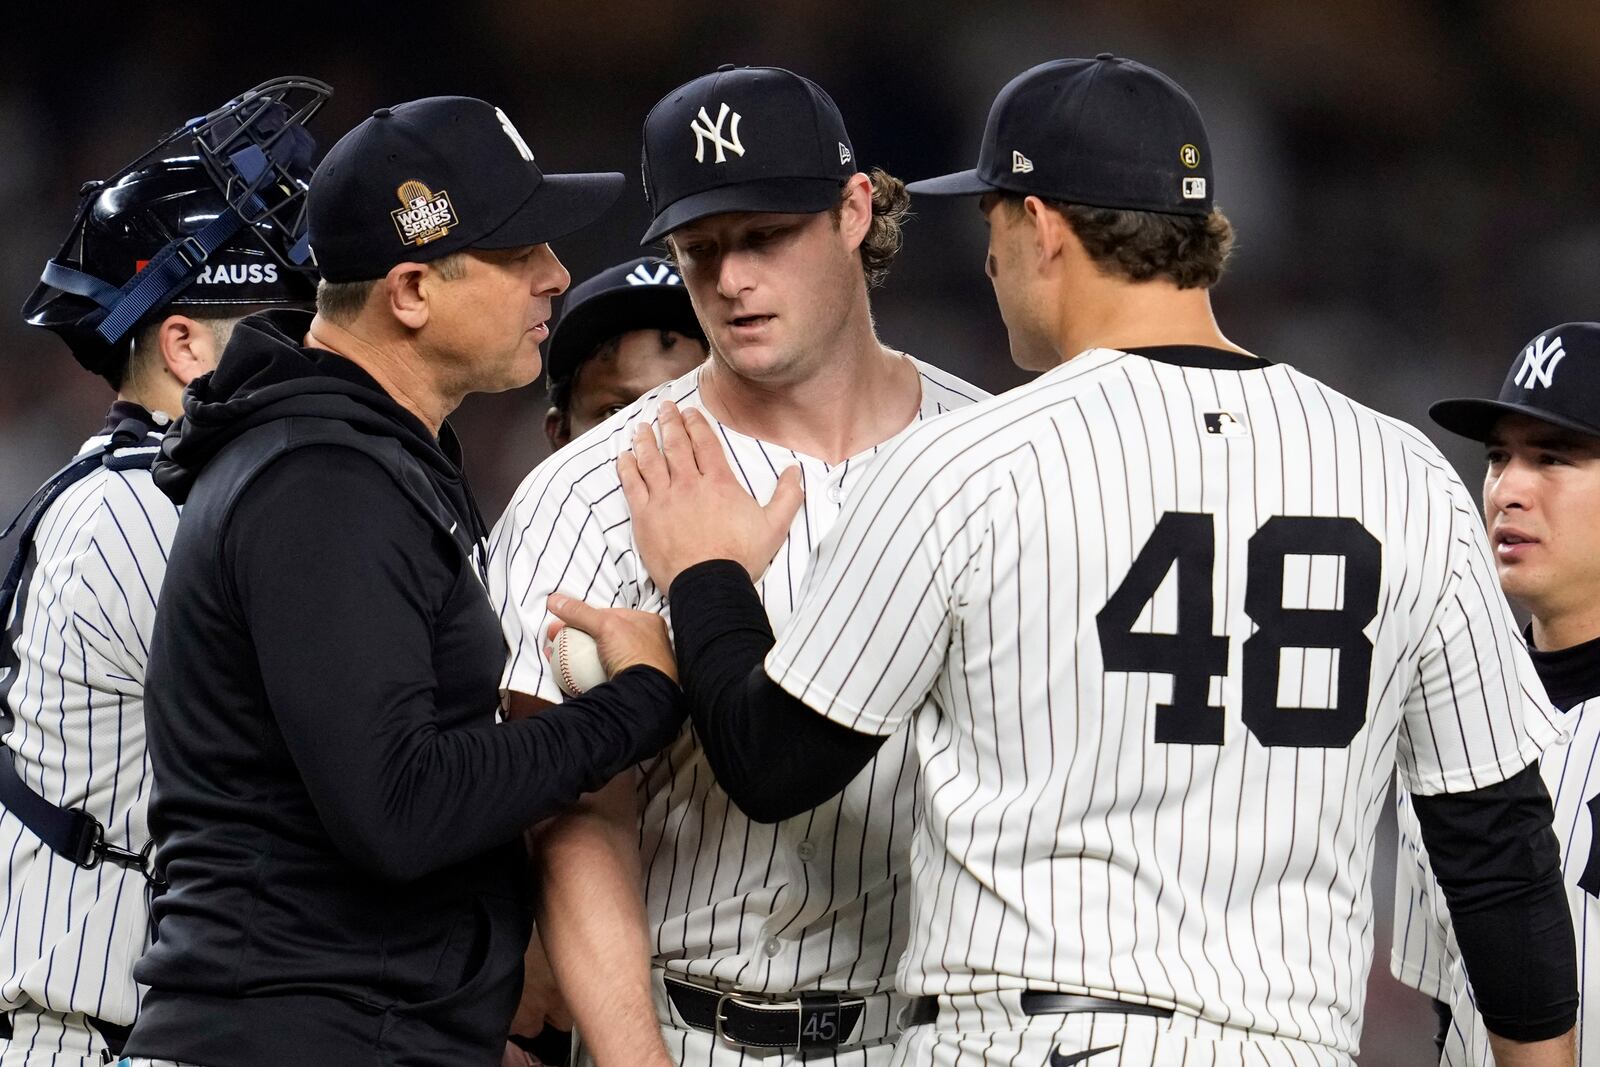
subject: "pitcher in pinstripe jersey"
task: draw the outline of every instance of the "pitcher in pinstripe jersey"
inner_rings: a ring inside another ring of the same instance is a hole
[[[808,498],[761,586],[766,616],[781,630],[796,599],[813,551],[885,441],[985,394],[936,367],[883,347],[871,327],[867,289],[883,277],[898,240],[904,192],[889,175],[858,173],[838,111],[819,87],[792,73],[770,68],[728,69],[680,87],[653,111],[644,128],[647,187],[657,217],[647,240],[666,235],[711,347],[709,362],[651,392],[552,456],[525,480],[491,538],[490,584],[511,652],[503,683],[512,713],[562,699],[543,657],[551,592],[666,614],[669,604],[638,563],[614,461],[670,402],[706,412],[747,493],[761,500],[796,487],[779,472],[796,467]],[[687,728],[675,743],[579,816],[558,821],[543,833],[541,932],[587,1054],[602,1065],[748,1063],[886,1064],[898,1026],[892,972],[905,943],[910,802],[915,773],[905,732],[840,797],[777,824],[733,804],[715,778],[695,734]],[[770,173],[810,175],[771,182]],[[796,134],[821,128],[817,143]],[[727,143],[712,147],[708,125]]]
[[[1543,753],[1540,772],[1554,799],[1556,831],[1561,844],[1566,892],[1579,945],[1580,998],[1577,1037],[1578,1064],[1600,1065],[1600,1028],[1590,1002],[1600,996],[1600,703],[1600,418],[1595,417],[1600,389],[1600,323],[1567,323],[1542,332],[1514,357],[1498,399],[1442,400],[1431,412],[1442,427],[1484,444],[1486,459],[1482,502],[1502,589],[1531,619],[1525,634],[1534,663],[1570,740]],[[1399,799],[1401,842],[1397,877],[1395,941],[1391,966],[1397,978],[1434,998],[1444,1010],[1441,1063],[1449,1067],[1493,1067],[1486,1028],[1461,965],[1454,929],[1439,894],[1410,800],[1402,793]]]
[[[1043,64],[1012,80],[994,104],[975,170],[911,185],[913,193],[975,196],[990,228],[988,271],[1019,365],[1046,371],[1035,382],[910,431],[881,454],[820,546],[794,613],[777,638],[762,628],[750,582],[783,527],[781,506],[760,509],[735,489],[701,415],[664,411],[662,448],[645,439],[619,461],[640,563],[670,597],[681,683],[713,767],[763,767],[730,794],[777,817],[826,796],[886,738],[910,726],[920,768],[910,931],[899,987],[916,998],[895,1061],[903,1065],[1352,1065],[1372,947],[1369,872],[1378,817],[1395,767],[1413,796],[1502,1065],[1570,1064],[1576,974],[1548,797],[1532,763],[1560,732],[1502,597],[1472,500],[1436,449],[1416,430],[1365,408],[1297,370],[1246,353],[1220,333],[1208,298],[1228,248],[1229,224],[1214,208],[1206,131],[1188,94],[1147,66],[1105,55]]]
[[[4,752],[22,786],[55,808],[83,811],[102,827],[100,845],[81,863],[41,840],[41,829],[9,809],[0,813],[0,998],[12,1033],[0,1052],[0,1064],[98,1065],[109,1061],[137,1015],[142,994],[130,971],[150,940],[146,809],[152,786],[145,736],[144,679],[149,640],[179,511],[151,482],[150,467],[186,384],[213,368],[236,321],[266,306],[310,303],[315,284],[287,259],[299,235],[277,221],[238,225],[217,239],[210,263],[174,260],[170,248],[231,211],[229,200],[198,154],[228,140],[235,151],[289,115],[277,90],[256,90],[182,129],[109,181],[88,184],[65,248],[49,264],[25,311],[30,323],[60,333],[80,363],[117,390],[103,429],[84,444],[74,465],[51,481],[24,512],[0,651],[0,704],[5,716]],[[121,331],[101,329],[144,282],[153,308],[134,315]],[[304,136],[295,117],[289,133]]]

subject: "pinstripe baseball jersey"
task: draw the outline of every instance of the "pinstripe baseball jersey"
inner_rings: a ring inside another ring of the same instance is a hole
[[[778,992],[800,989],[873,991],[891,986],[893,969],[905,941],[905,865],[910,833],[911,781],[915,773],[906,733],[894,738],[841,796],[806,814],[775,825],[758,825],[743,814],[717,785],[691,726],[661,756],[642,765],[637,789],[642,815],[640,842],[646,910],[655,958],[673,972],[722,981],[747,991]],[[490,586],[510,651],[502,688],[558,702],[562,699],[540,651],[547,624],[546,595],[557,590],[598,605],[668,612],[663,597],[638,562],[614,460],[629,447],[636,424],[654,424],[661,400],[701,409],[698,369],[653,391],[552,456],[525,479],[491,537]],[[768,500],[783,469],[798,464],[804,477],[805,504],[758,588],[775,630],[781,633],[793,608],[814,546],[831,527],[847,494],[875,459],[876,447],[835,465],[739,433],[712,420],[734,469],[755,497]],[[987,395],[949,374],[918,361],[922,394],[919,416],[912,425]]]
[[[1561,848],[1562,864],[1578,949],[1580,999],[1576,1036],[1578,1067],[1600,1065],[1600,1022],[1588,1017],[1591,998],[1600,998],[1600,832],[1600,698],[1599,694],[1558,713],[1571,736],[1568,743],[1547,748],[1540,761],[1541,775],[1554,804],[1554,826]],[[1450,1006],[1452,1018],[1440,1063],[1446,1067],[1494,1067],[1486,1027],[1479,1013],[1459,955],[1449,914],[1419,835],[1417,817],[1408,797],[1401,793],[1396,806],[1400,835],[1395,906],[1396,937],[1391,956],[1391,969],[1397,979]],[[1593,660],[1600,648],[1581,649]]]
[[[151,783],[143,713],[143,686],[148,640],[179,511],[153,484],[148,471],[97,469],[67,489],[42,517],[7,628],[0,686],[15,723],[3,742],[25,784],[57,806],[82,808],[102,822],[109,843],[138,852],[148,841],[145,811]],[[28,1001],[58,1013],[80,1012],[119,1025],[134,1021],[140,997],[130,970],[149,942],[146,884],[143,874],[108,862],[88,871],[48,849],[8,811],[0,811],[0,853],[8,873],[0,905],[0,1004],[11,1008]],[[83,451],[105,445],[109,435],[89,439]],[[147,439],[157,447],[161,436],[153,428]]]
[[[883,735],[911,723],[920,770],[910,942],[899,979],[905,993],[951,995],[1034,988],[1152,1003],[1263,1039],[1288,1064],[1290,1041],[1315,1050],[1314,1062],[1347,1062],[1357,1044],[1372,932],[1369,868],[1386,787],[1395,771],[1417,792],[1470,791],[1523,769],[1558,730],[1537,715],[1540,687],[1499,590],[1475,505],[1438,451],[1416,430],[1370,411],[1292,368],[1213,349],[1171,346],[1137,354],[1094,348],[1021,388],[911,431],[878,457],[820,547],[799,606],[765,662],[772,679],[835,723]]]

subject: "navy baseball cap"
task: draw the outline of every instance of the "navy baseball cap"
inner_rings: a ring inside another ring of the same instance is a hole
[[[467,248],[499,249],[541,244],[574,232],[599,218],[619,197],[626,183],[621,173],[543,174],[525,141],[502,110],[480,99],[441,95],[379,109],[336,143],[313,174],[308,195],[309,240],[321,276],[332,283],[378,279],[398,262],[427,262]]]
[[[680,85],[654,106],[644,123],[643,178],[653,219],[640,244],[647,244],[692,221],[723,212],[775,212],[810,213],[828,210],[838,202],[843,183],[857,171],[854,152],[840,112],[828,94],[810,80],[782,68],[723,66],[716,72]]]
[[[1600,322],[1573,322],[1550,328],[1532,339],[1513,360],[1496,399],[1456,398],[1441,400],[1430,407],[1429,414],[1436,423],[1448,431],[1478,441],[1486,441],[1498,419],[1509,414],[1521,414],[1585,434],[1600,436]]]
[[[908,184],[914,194],[959,196],[1001,191],[1090,206],[1206,217],[1213,210],[1214,176],[1206,130],[1192,97],[1166,75],[1135,61],[1103,52],[1094,59],[1062,59],[1039,64],[1005,85],[992,105],[974,169]]]
[[[633,259],[604,270],[573,287],[565,297],[562,312],[548,344],[546,364],[551,381],[571,377],[600,344],[623,333],[639,329],[670,330],[704,342],[704,335],[675,265],[664,259],[652,256]]]

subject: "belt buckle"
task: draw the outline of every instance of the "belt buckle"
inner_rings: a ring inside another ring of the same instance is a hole
[[[733,992],[719,994],[717,1001],[714,1017],[713,1033],[716,1039],[741,1048],[747,1047],[744,1043],[727,1035],[723,1026],[727,1022],[726,1007],[731,1002],[744,1002],[745,998]]]

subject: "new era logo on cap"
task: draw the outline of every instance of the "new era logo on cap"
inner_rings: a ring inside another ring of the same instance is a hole
[[[1012,173],[1031,173],[1034,169],[1034,165],[1031,160],[1020,152],[1013,150],[1012,155]]]

